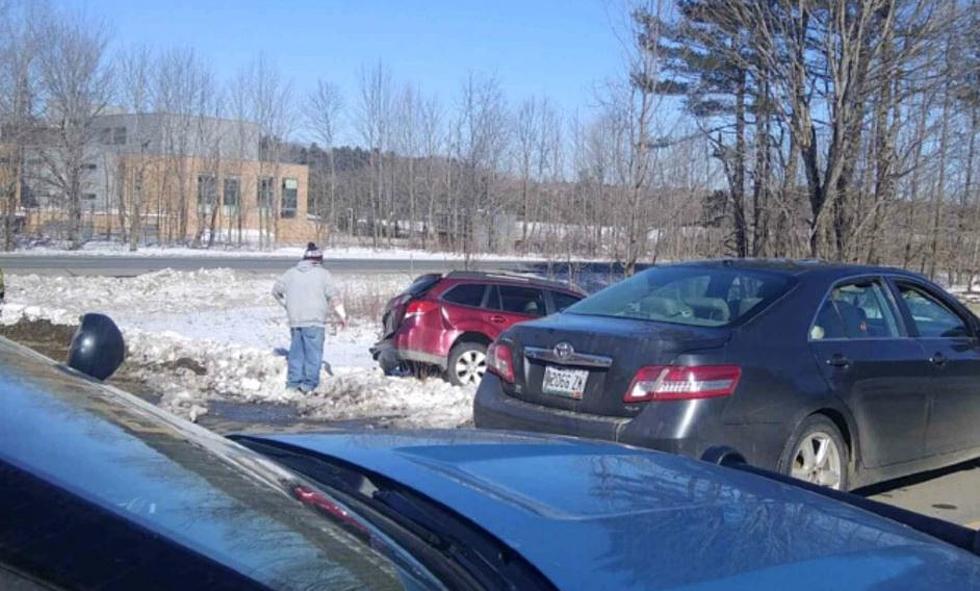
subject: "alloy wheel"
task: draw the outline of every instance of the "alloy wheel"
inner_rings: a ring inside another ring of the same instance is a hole
[[[814,432],[805,436],[798,446],[794,453],[791,471],[792,477],[819,485],[839,490],[841,488],[843,468],[840,450],[832,437],[824,432]]]
[[[455,375],[461,384],[471,384],[478,383],[482,378],[486,370],[486,357],[485,353],[475,350],[469,350],[462,353],[458,358],[454,368]]]

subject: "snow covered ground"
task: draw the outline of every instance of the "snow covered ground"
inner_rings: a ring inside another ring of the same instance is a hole
[[[284,312],[269,294],[275,277],[218,269],[189,272],[166,270],[133,278],[8,276],[7,301],[2,314],[2,323],[46,319],[57,324],[74,324],[84,312],[104,312],[113,318],[123,331],[128,347],[127,374],[142,379],[163,395],[161,406],[193,419],[207,411],[209,400],[219,399],[248,402],[296,403],[303,418],[320,419],[368,418],[399,426],[458,426],[470,420],[473,388],[456,388],[436,378],[425,381],[408,378],[385,377],[377,369],[367,350],[378,338],[379,316],[385,302],[411,281],[401,275],[349,276],[338,277],[345,302],[353,319],[348,329],[329,328],[324,360],[333,376],[325,372],[322,385],[314,395],[300,396],[285,390],[285,351],[289,345],[289,333]]]

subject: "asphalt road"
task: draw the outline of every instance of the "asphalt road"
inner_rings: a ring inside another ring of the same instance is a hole
[[[241,271],[260,273],[271,273],[282,272],[297,261],[283,257],[227,257],[213,256],[191,257],[141,256],[88,256],[82,255],[48,256],[32,255],[28,256],[0,255],[0,267],[6,273],[15,274],[62,275],[94,275],[120,277],[130,277],[167,268],[182,271],[192,271],[201,269],[228,268]],[[389,259],[381,257],[372,259],[329,259],[323,264],[334,273],[411,273],[444,272],[466,268],[462,260],[419,260]],[[469,270],[502,270],[513,271],[530,270],[541,265],[526,261],[470,261]]]
[[[858,491],[871,499],[976,529],[980,529],[980,459],[942,470],[921,474]]]

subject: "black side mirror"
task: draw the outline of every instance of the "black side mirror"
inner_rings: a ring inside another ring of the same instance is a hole
[[[125,357],[125,346],[122,333],[113,321],[106,314],[88,313],[81,318],[81,322],[72,339],[67,364],[72,368],[99,380],[104,380],[111,376],[122,363]]]

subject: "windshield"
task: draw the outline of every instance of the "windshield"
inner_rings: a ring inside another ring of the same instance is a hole
[[[788,276],[776,273],[702,266],[671,266],[653,268],[605,289],[568,308],[566,312],[573,314],[616,317],[710,327],[726,326],[755,313],[787,290],[793,280]]]

